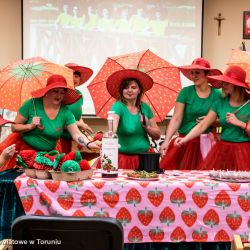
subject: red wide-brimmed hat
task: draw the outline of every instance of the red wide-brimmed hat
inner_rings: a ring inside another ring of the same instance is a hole
[[[1,126],[8,123],[12,123],[14,122],[4,119],[0,114],[0,126]]]
[[[222,73],[220,70],[212,68],[211,67],[209,62],[203,58],[196,58],[192,63],[191,65],[186,65],[178,67],[185,77],[186,77],[190,80],[192,80],[190,72],[192,70],[198,69],[199,70],[206,70],[210,72],[208,74],[209,76],[222,75]],[[211,83],[215,88],[219,88],[219,86],[217,87],[213,79],[209,79],[209,83]],[[216,82],[218,83],[217,80]]]
[[[151,89],[153,85],[153,80],[150,76],[143,72],[138,70],[129,69],[125,69],[116,72],[109,76],[106,83],[106,86],[109,93],[112,97],[117,98],[119,97],[119,87],[123,80],[130,78],[134,78],[135,79],[140,83],[142,87],[144,92],[145,92]]]
[[[241,67],[233,65],[232,65],[228,67],[222,75],[216,76],[211,76],[207,77],[210,79],[210,77],[213,81],[218,82],[215,84],[220,85],[221,88],[222,86],[222,82],[226,82],[235,85],[246,88],[248,90],[250,90],[250,85],[247,81],[246,83],[246,72]]]
[[[31,93],[34,98],[38,98],[42,97],[49,91],[56,88],[63,88],[67,90],[66,93],[63,103],[67,105],[74,103],[80,99],[81,97],[75,90],[67,87],[67,83],[65,78],[63,76],[59,75],[51,75],[47,80],[47,82],[46,87],[32,92]]]
[[[78,64],[72,63],[69,63],[65,64],[65,66],[73,70],[73,71],[77,71],[80,72],[80,85],[84,83],[92,76],[93,72],[93,70],[87,67],[79,66]]]

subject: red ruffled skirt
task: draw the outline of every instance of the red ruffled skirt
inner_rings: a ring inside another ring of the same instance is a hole
[[[177,137],[173,139],[172,139],[167,150],[166,154],[162,159],[160,162],[160,168],[164,169],[165,170],[196,170],[202,161],[202,155],[200,149],[200,137],[197,137],[179,147],[174,147],[174,143]],[[186,135],[181,135],[178,137],[183,137]]]
[[[35,149],[30,146],[23,141],[20,133],[12,133],[1,143],[0,144],[0,155],[4,149],[9,146],[13,144],[17,145],[16,146],[16,153],[3,165],[5,166],[0,167],[0,171],[4,171],[5,170],[14,168],[16,165],[16,157],[19,151],[24,150]]]
[[[213,170],[211,169],[220,170],[242,170],[240,171],[246,170],[250,171],[250,142],[244,142],[240,143],[238,142],[234,142],[218,141],[213,147],[205,159],[200,165],[197,169],[204,170]]]
[[[70,139],[65,139],[61,137],[58,141],[56,146],[56,150],[60,153],[64,153],[66,154],[70,152],[71,152],[72,144],[72,140]]]

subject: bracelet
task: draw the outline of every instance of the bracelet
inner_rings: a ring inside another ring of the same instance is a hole
[[[90,143],[92,143],[92,141],[89,141],[86,145],[87,149],[91,150],[91,148],[89,146]]]

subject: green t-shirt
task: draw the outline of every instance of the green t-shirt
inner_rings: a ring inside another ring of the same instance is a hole
[[[83,98],[81,91],[80,91],[76,89],[75,89],[77,93],[81,95],[81,98],[76,102],[72,104],[68,105],[67,106],[67,107],[73,114],[77,122],[78,121],[79,121],[82,115]],[[70,134],[67,129],[64,129],[62,136],[62,138],[68,139],[72,139],[71,135]]]
[[[36,128],[28,132],[23,133],[22,136],[23,140],[32,147],[40,151],[50,151],[54,149],[56,145],[57,141],[61,136],[63,131],[64,126],[70,125],[76,122],[72,112],[68,110],[66,106],[62,105],[55,119],[51,120],[46,114],[43,106],[43,102],[42,98],[34,98],[34,104],[32,100],[32,99],[27,100],[19,109],[20,114],[26,118],[27,120],[25,124],[30,124],[32,121],[32,119],[35,115],[35,109],[36,111],[37,116],[41,117],[41,123],[44,127],[44,129],[40,130]]]
[[[127,154],[136,154],[148,151],[150,145],[148,137],[146,132],[143,128],[140,122],[140,111],[136,114],[131,114],[126,105],[119,101],[116,101],[111,108],[112,111],[115,111],[115,114],[119,115],[120,119],[119,120],[119,124],[117,130],[118,140],[120,145],[119,152]],[[152,111],[150,107],[146,103],[142,103],[141,106],[142,112],[148,119],[152,119],[154,116]]]
[[[219,118],[222,128],[221,140],[225,141],[236,142],[250,142],[250,139],[246,134],[244,130],[237,126],[227,123],[226,118],[226,114],[227,112],[232,113],[238,109],[240,107],[232,107],[229,102],[228,98],[224,97],[226,98],[222,98],[217,101],[211,106],[211,111],[212,109],[216,113]],[[250,120],[250,110],[248,105],[247,105],[241,109],[236,115],[236,117],[240,120],[244,122],[246,122]]]
[[[212,104],[213,103],[220,98],[221,94],[221,91],[217,89],[211,87],[211,91],[209,96],[206,98],[201,98],[198,96],[194,85],[190,85],[192,86],[185,87],[181,90],[177,98],[177,102],[185,104],[184,112],[182,122],[179,128],[178,132],[181,134],[188,134],[193,127],[197,125],[196,120],[199,117],[207,115],[208,112]],[[207,133],[212,130],[210,129],[205,132]]]

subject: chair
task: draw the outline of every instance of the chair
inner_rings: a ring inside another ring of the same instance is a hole
[[[233,239],[231,243],[231,250],[250,250],[250,243],[242,243],[242,241],[240,235],[235,235],[234,234]]]
[[[33,216],[22,216],[17,218],[12,225],[12,239],[21,243],[13,245],[13,250],[28,249],[33,249],[37,250],[42,249],[51,249],[84,250],[123,250],[123,229],[120,222],[112,218],[81,217]]]

